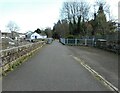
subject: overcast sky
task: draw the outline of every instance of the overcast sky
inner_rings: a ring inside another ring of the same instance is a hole
[[[67,1],[68,0],[0,0],[0,30],[4,31],[6,30],[6,26],[9,22],[10,21],[14,21],[20,28],[21,29],[20,32],[33,31],[38,28],[43,29],[47,27],[51,27],[52,28],[54,24],[55,23],[59,20],[60,16],[60,10],[62,7],[62,5],[63,1]],[[106,0],[106,2],[110,5],[111,9],[110,10],[112,14],[111,15],[116,19],[118,19],[118,1],[120,0]],[[86,1],[91,3],[92,5],[95,0],[86,0]]]

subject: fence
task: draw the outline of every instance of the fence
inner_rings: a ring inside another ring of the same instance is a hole
[[[94,39],[70,39],[60,38],[60,42],[65,45],[81,45],[94,46]]]
[[[2,72],[1,73],[5,72],[6,71],[11,68],[13,68],[14,64],[18,65],[16,64],[16,60],[18,60],[18,59],[23,57],[24,58],[20,60],[23,60],[26,56],[30,56],[30,51],[31,53],[34,49],[35,50],[46,43],[45,41],[41,41],[41,42],[34,43],[21,46],[17,47],[10,48],[10,49],[1,50],[0,53],[1,60],[0,65],[0,69],[2,66]]]
[[[93,39],[95,38],[91,39],[85,39],[87,38],[81,39],[70,39],[60,38],[60,42],[65,45],[75,45],[73,46],[77,45],[81,45],[90,46],[102,49],[109,51],[116,52],[114,53],[120,54],[120,42],[119,44],[117,40],[117,42],[113,41],[111,42],[110,40],[100,39]]]

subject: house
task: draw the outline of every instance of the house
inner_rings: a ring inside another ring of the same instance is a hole
[[[9,37],[15,40],[16,40],[20,41],[18,40],[23,39],[25,38],[25,33],[14,32],[13,30],[13,32],[3,31],[1,32],[2,36],[3,37]]]
[[[19,33],[18,32],[14,32],[2,31],[1,34],[2,32],[2,37],[8,37],[13,39],[16,40],[19,38]]]
[[[39,33],[29,31],[29,32],[26,33],[26,40],[31,41],[41,39],[46,39],[48,37],[46,35],[38,34]]]
[[[31,37],[32,40],[37,39],[42,39],[44,37],[39,34],[35,32],[31,35],[30,39]]]
[[[2,31],[1,32],[1,36],[2,48],[4,49],[8,48],[12,46],[15,46],[15,42],[16,44],[15,39],[14,41],[11,37],[11,33],[10,32]]]
[[[3,37],[10,37],[12,35],[10,34],[12,33],[8,32],[3,31],[5,32],[1,31],[2,38]]]
[[[32,31],[29,31],[25,33],[25,39],[28,40],[29,40],[31,36],[33,33]]]
[[[25,36],[24,33],[12,32],[13,33],[6,31],[1,31],[1,34],[2,46],[3,49],[9,48],[14,46],[18,46],[20,43],[20,41],[24,40]]]

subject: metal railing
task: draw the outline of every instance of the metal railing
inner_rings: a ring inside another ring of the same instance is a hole
[[[83,45],[94,46],[94,39],[70,39],[60,38],[60,42],[65,45]]]
[[[65,45],[71,45],[76,46],[77,44],[77,46],[81,45],[86,46],[90,46],[102,49],[109,51],[114,52],[118,54],[120,54],[120,44],[119,43],[115,43],[113,40],[112,43],[109,43],[110,40],[100,39],[93,39],[95,38],[91,39],[86,38],[82,39],[76,39],[78,38],[74,39],[60,38],[60,42]]]

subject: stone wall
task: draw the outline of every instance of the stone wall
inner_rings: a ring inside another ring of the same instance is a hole
[[[1,73],[3,74],[9,71],[10,70],[11,70],[18,65],[20,65],[25,59],[26,61],[26,58],[30,57],[34,52],[46,43],[45,41],[41,41],[41,42],[34,43],[21,46],[8,49],[4,50],[1,50],[0,52],[0,56],[2,61],[0,63],[0,67],[2,68],[2,72]]]

